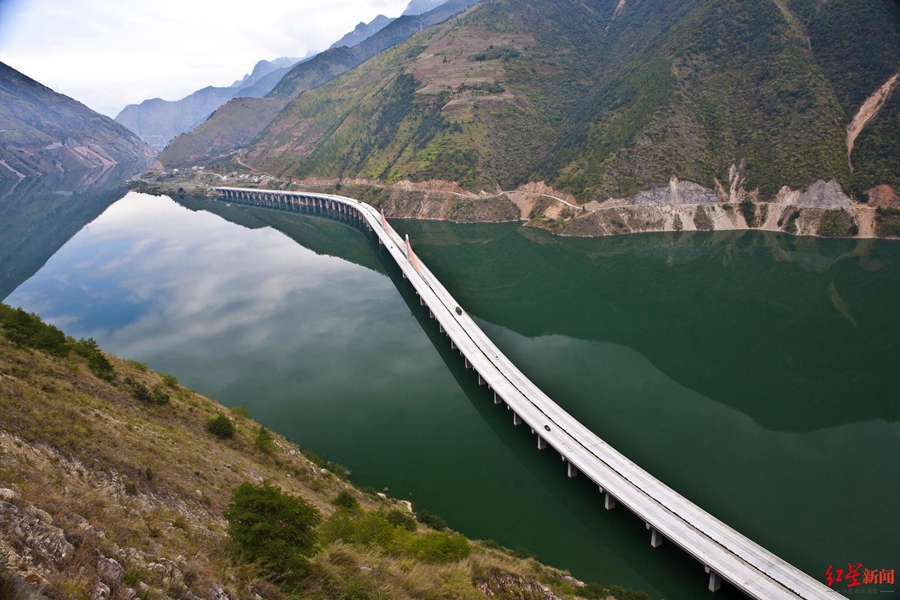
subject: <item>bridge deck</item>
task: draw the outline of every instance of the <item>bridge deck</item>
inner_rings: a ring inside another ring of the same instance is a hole
[[[319,194],[276,192],[238,188],[214,188],[226,195],[256,193],[280,197],[314,199],[354,208],[378,237],[443,329],[471,366],[506,405],[548,445],[552,446],[570,466],[594,482],[603,491],[644,520],[647,526],[697,559],[709,572],[726,580],[750,597],[762,600],[844,598],[840,594],[781,559],[720,521],[667,486],[614,449],[555,403],[522,373],[494,344],[466,312],[456,314],[457,303],[441,283],[415,255],[400,236],[372,206],[349,198]]]

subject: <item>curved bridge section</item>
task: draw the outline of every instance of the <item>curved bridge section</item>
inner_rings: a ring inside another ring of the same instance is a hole
[[[843,596],[763,548],[680,495],[621,454],[566,412],[533,383],[501,352],[414,253],[408,239],[403,239],[390,225],[382,214],[369,205],[349,198],[331,195],[218,187],[216,191],[227,201],[290,211],[307,209],[320,210],[353,221],[376,236],[379,243],[388,251],[416,292],[422,305],[427,307],[454,349],[459,350],[467,367],[477,372],[479,383],[492,389],[495,403],[505,403],[512,414],[514,424],[530,426],[539,450],[551,447],[559,453],[571,478],[581,474],[594,482],[605,497],[605,507],[608,511],[621,504],[644,521],[654,548],[666,540],[677,545],[703,565],[709,576],[709,591],[717,591],[723,579],[750,597],[761,600],[802,599],[837,599]]]

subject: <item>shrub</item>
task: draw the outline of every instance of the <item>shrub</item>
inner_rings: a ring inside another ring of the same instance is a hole
[[[355,510],[359,508],[359,502],[352,494],[345,490],[341,490],[333,501],[336,506],[350,510]]]
[[[461,560],[469,556],[471,549],[468,539],[458,534],[451,534],[444,532],[430,532],[424,535],[415,537],[410,548],[410,553],[417,559],[425,562],[436,563],[453,562]]]
[[[143,383],[137,381],[128,375],[124,380],[124,384],[128,387],[132,396],[137,400],[148,403],[152,403],[153,399],[151,392]]]
[[[229,524],[227,531],[242,558],[247,561],[260,563],[272,574],[293,580],[306,574],[310,568],[306,558],[314,552],[316,545],[315,527],[321,522],[320,512],[305,500],[286,493],[279,488],[267,482],[257,485],[245,482],[234,490],[230,504],[224,515]]]
[[[386,513],[386,518],[388,522],[395,526],[403,528],[411,532],[415,532],[417,527],[415,518],[406,511],[394,508]]]
[[[142,362],[135,360],[129,360],[124,361],[128,364],[139,371],[144,372],[148,372],[148,365],[146,362]]]
[[[249,413],[247,408],[242,405],[237,405],[230,408],[230,412],[236,416],[245,418],[249,418]]]
[[[179,383],[178,379],[174,375],[162,373],[162,381],[165,386],[175,389],[179,388]]]
[[[216,416],[210,418],[207,422],[207,431],[220,439],[230,439],[234,437],[235,429],[233,422],[226,416],[220,413]]]
[[[740,203],[739,207],[741,212],[744,217],[748,227],[753,228],[757,226],[756,209],[754,203],[750,200],[745,200]]]
[[[524,559],[535,558],[535,555],[527,548],[523,546],[518,546],[511,551],[511,555],[515,557],[520,559]]]
[[[274,440],[269,431],[260,425],[260,428],[255,439],[255,446],[261,451],[266,454],[272,454],[275,449]]]
[[[145,476],[148,481],[153,480],[154,476],[154,472],[151,467],[147,467],[145,470]]]
[[[69,346],[65,336],[61,330],[52,325],[44,323],[37,315],[28,313],[20,308],[14,309],[0,304],[0,322],[5,332],[7,339],[18,345],[32,348],[60,358],[69,353]]]
[[[157,404],[165,404],[169,402],[170,398],[169,394],[164,391],[160,386],[154,386],[152,390],[152,401]]]
[[[98,351],[88,356],[88,367],[97,377],[106,381],[113,381],[115,378],[115,372],[112,365],[103,354]]]
[[[304,450],[300,452],[311,462],[317,466],[330,472],[342,479],[347,479],[350,474],[349,470],[345,467],[337,463],[324,459],[311,450]]]
[[[442,518],[423,509],[419,509],[415,511],[416,519],[422,524],[438,531],[448,529],[448,525]]]

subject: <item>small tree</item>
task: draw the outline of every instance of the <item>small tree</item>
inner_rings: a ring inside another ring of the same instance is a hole
[[[258,562],[268,569],[271,575],[282,576],[289,580],[300,578],[308,572],[309,564],[306,558],[314,552],[316,544],[315,527],[321,522],[321,515],[316,508],[304,500],[286,493],[279,488],[267,482],[257,485],[245,482],[234,490],[231,502],[224,516],[229,523],[227,531],[242,558],[247,561]]]
[[[88,356],[88,367],[97,377],[106,381],[113,381],[115,378],[115,372],[112,365],[101,352],[97,351]]]
[[[354,510],[359,508],[359,502],[352,494],[345,490],[341,490],[333,501],[336,506],[350,510]]]
[[[271,454],[275,451],[274,439],[268,430],[264,427],[261,426],[256,437],[255,442],[256,447],[265,454]]]
[[[207,431],[220,439],[230,439],[234,437],[235,431],[235,427],[231,420],[222,413],[210,418],[207,422]]]

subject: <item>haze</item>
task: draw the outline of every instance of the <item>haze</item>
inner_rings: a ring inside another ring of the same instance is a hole
[[[228,86],[251,70],[258,60],[289,56],[301,57],[324,49],[362,21],[368,22],[379,14],[399,17],[409,0],[257,0],[251,3],[228,0],[48,0],[0,0],[0,60],[59,92],[72,97],[103,113],[114,117],[125,105],[156,97],[173,101],[207,85]]]

